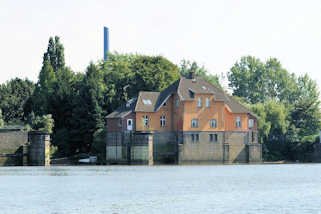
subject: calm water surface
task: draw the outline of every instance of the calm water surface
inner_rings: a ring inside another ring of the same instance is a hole
[[[59,214],[126,213],[146,213],[150,214],[173,213],[177,214],[186,213],[277,213],[293,213],[297,214],[310,213],[321,213],[321,164],[299,164],[295,165],[238,165],[216,166],[103,166],[55,167],[0,167],[0,214],[36,214],[40,213],[53,214]]]

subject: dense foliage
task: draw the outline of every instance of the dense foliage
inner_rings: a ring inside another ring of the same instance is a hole
[[[27,80],[18,79],[20,78],[15,78],[5,83],[0,85],[0,108],[2,111],[3,120],[7,123],[16,120],[20,121],[25,119],[24,108],[25,105],[30,96],[33,94],[35,88],[34,83],[26,79]]]
[[[2,110],[0,108],[0,127],[4,126],[4,121],[2,117]]]
[[[319,92],[316,82],[307,75],[298,77],[286,71],[276,59],[269,59],[264,63],[254,57],[249,56],[243,58],[233,66],[228,74],[229,84],[233,91],[233,95],[240,97],[243,102],[250,103],[249,107],[253,112],[259,116],[259,128],[260,140],[263,144],[264,148],[264,158],[267,160],[278,160],[282,159],[291,160],[302,159],[302,152],[307,152],[307,147],[311,148],[311,144],[314,143],[319,131],[321,128],[321,118]]]

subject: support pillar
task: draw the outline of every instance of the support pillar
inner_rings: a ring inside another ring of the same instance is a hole
[[[151,134],[149,135],[148,136],[148,146],[149,156],[148,165],[150,165],[150,166],[154,165],[153,154],[153,135]]]

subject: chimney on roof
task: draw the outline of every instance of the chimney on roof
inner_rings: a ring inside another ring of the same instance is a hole
[[[194,71],[190,71],[189,74],[189,79],[195,80],[195,72]]]

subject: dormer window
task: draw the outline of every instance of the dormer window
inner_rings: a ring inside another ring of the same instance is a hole
[[[200,96],[198,99],[198,105],[197,105],[200,109],[202,106],[202,98]]]
[[[152,104],[151,100],[147,99],[143,99],[142,101],[144,105],[151,105]]]
[[[194,98],[194,92],[193,92],[189,90],[189,94],[191,98]]]

